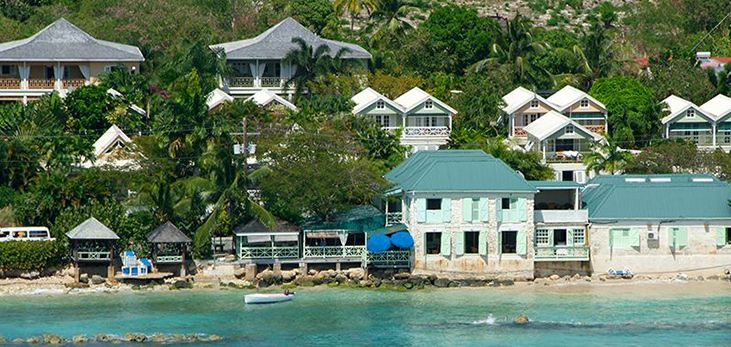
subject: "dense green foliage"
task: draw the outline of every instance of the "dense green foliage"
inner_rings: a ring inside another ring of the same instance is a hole
[[[53,268],[54,266],[61,265],[64,255],[65,248],[60,242],[52,241],[24,241],[22,242],[0,242],[0,270],[4,271],[13,270],[29,271],[30,270],[44,270]]]

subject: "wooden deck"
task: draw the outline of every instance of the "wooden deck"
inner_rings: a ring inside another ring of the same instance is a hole
[[[114,278],[118,281],[131,280],[160,280],[175,276],[173,272],[161,272],[149,273],[145,275],[133,276],[128,275],[124,275],[123,276],[121,272],[117,272]]]

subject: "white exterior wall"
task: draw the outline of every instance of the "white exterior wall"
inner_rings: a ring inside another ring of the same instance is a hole
[[[533,244],[534,234],[533,211],[534,200],[532,194],[489,194],[471,195],[462,193],[441,195],[427,194],[409,195],[408,218],[406,222],[410,232],[414,238],[414,273],[439,274],[456,278],[483,276],[489,277],[506,276],[511,278],[524,279],[533,278],[533,257],[534,251]],[[451,198],[451,223],[418,223],[416,199]],[[487,255],[472,254],[456,255],[455,246],[454,234],[459,231],[486,231],[487,249]],[[502,197],[526,198],[527,218],[525,222],[515,223],[497,223],[497,205]],[[526,255],[509,254],[499,255],[498,230],[517,230],[519,228],[525,231],[527,240]],[[462,213],[462,198],[488,198],[488,222],[463,222]],[[448,234],[451,239],[451,250],[449,256],[425,254],[424,234],[431,231],[443,231],[442,237]]]
[[[701,222],[694,222],[663,224],[659,228],[657,221],[631,222],[611,224],[591,224],[589,235],[592,268],[594,273],[604,273],[610,268],[617,270],[626,268],[636,274],[661,275],[673,276],[681,273],[703,275],[716,275],[723,271],[724,267],[731,268],[731,245],[720,247],[716,245],[716,228],[725,225],[719,224],[711,224],[707,226]],[[610,248],[610,228],[638,228],[640,240],[639,247],[621,248]],[[671,227],[686,227],[688,231],[688,246],[675,250],[670,245],[668,233]],[[648,224],[652,224],[652,229],[659,232],[659,240],[648,240],[647,236]]]

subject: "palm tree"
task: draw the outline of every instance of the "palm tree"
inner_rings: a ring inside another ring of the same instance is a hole
[[[565,83],[583,87],[583,89],[588,90],[596,79],[610,75],[621,61],[616,59],[617,52],[617,48],[612,39],[609,29],[595,22],[589,30],[582,35],[581,41],[581,45],[575,45],[571,50],[561,49],[557,49],[557,53],[567,56],[573,56],[577,61],[576,70],[570,73],[555,76],[556,80],[562,81]]]
[[[333,4],[336,12],[339,13],[348,12],[350,15],[350,28],[352,32],[354,25],[354,21],[357,16],[365,9],[369,14],[373,12],[377,7],[376,0],[335,0]]]
[[[285,90],[294,85],[295,91],[294,98],[295,100],[304,93],[309,83],[315,80],[317,76],[323,75],[329,73],[339,73],[343,72],[357,63],[353,60],[344,58],[345,54],[352,52],[347,48],[342,48],[333,56],[331,56],[330,46],[322,45],[315,48],[307,43],[303,38],[296,37],[291,40],[299,46],[288,52],[283,61],[285,65],[296,66],[296,73],[286,81],[284,86]]]
[[[620,172],[625,165],[632,159],[631,153],[624,150],[619,147],[614,139],[610,135],[605,135],[605,141],[601,141],[594,144],[591,152],[584,159],[584,163],[589,171],[593,171],[598,174],[603,171],[612,174]]]
[[[491,57],[477,62],[474,66],[475,72],[480,72],[492,63],[509,64],[513,66],[519,82],[528,83],[535,85],[543,78],[550,78],[550,74],[545,70],[533,64],[532,56],[541,54],[551,48],[544,42],[535,40],[531,31],[531,21],[525,18],[520,15],[516,15],[516,17],[507,22],[505,29],[501,30],[496,41],[491,48]]]
[[[368,43],[372,46],[377,42],[388,37],[393,38],[402,37],[405,33],[413,28],[411,24],[405,18],[410,12],[426,8],[425,4],[421,2],[415,2],[411,0],[379,0],[377,9],[371,16],[375,30]]]

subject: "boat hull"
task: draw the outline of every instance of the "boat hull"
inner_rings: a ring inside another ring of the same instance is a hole
[[[275,294],[250,294],[245,296],[245,304],[267,304],[283,302],[290,301],[293,299],[293,295]]]

